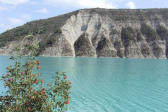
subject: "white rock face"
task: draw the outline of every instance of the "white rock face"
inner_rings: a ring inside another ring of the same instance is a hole
[[[12,42],[8,45],[4,47],[0,48],[0,54],[3,55],[12,55],[16,53],[14,50],[15,46],[16,48],[18,44],[18,41],[14,41]]]
[[[77,40],[83,33],[87,33],[90,41],[96,52],[96,56],[98,56],[97,54],[97,50],[98,44],[101,40],[103,36],[104,37],[111,42],[109,46],[104,49],[104,55],[101,56],[114,57],[118,57],[139,58],[166,58],[166,40],[155,40],[156,44],[157,44],[157,48],[161,48],[162,51],[159,52],[161,52],[159,56],[155,56],[157,54],[156,52],[154,56],[154,49],[155,50],[151,44],[153,42],[147,42],[146,39],[145,35],[142,34],[142,40],[140,41],[134,40],[136,41],[131,41],[128,47],[126,48],[124,47],[123,42],[121,38],[122,34],[121,33],[123,28],[131,27],[135,32],[135,38],[137,38],[136,32],[138,31],[141,32],[141,28],[142,24],[143,23],[147,24],[149,27],[155,31],[157,26],[160,25],[164,26],[167,30],[167,26],[164,22],[166,21],[158,20],[157,22],[152,19],[157,18],[161,18],[161,16],[159,15],[154,15],[151,20],[145,19],[147,20],[140,21],[141,13],[145,12],[146,11],[139,12],[138,16],[140,16],[137,20],[125,19],[127,20],[121,20],[122,16],[124,15],[120,15],[118,20],[116,19],[111,18],[108,14],[101,15],[100,13],[95,11],[96,12],[91,13],[90,10],[81,10],[76,14],[78,15],[72,15],[61,28],[63,36],[67,39],[70,44],[73,51],[73,56],[75,56],[74,44]],[[110,49],[120,54],[115,55],[108,55],[105,51],[111,50]],[[120,46],[116,46],[117,43],[120,43]],[[148,50],[147,55],[145,51],[145,50]],[[128,13],[127,11],[124,13]],[[116,13],[114,16],[116,17]],[[120,55],[121,52],[122,56]]]
[[[84,10],[79,10],[76,14],[72,14],[65,22],[60,28],[62,34],[55,36],[55,40],[52,45],[53,46],[48,46],[45,50],[40,53],[40,55],[49,56],[81,56],[106,57],[139,58],[167,58],[168,54],[168,43],[167,45],[168,39],[168,19],[162,11],[158,9],[146,10],[130,10],[110,9],[112,10],[104,9],[82,9]],[[0,54],[11,54],[11,50],[4,51],[4,49],[12,49],[13,44],[12,42],[3,48],[0,48]]]

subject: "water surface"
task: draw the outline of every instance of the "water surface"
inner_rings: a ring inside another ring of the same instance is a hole
[[[127,59],[105,58],[64,58],[44,57],[40,57],[41,64],[42,68],[42,74],[41,78],[47,83],[51,83],[53,81],[55,72],[66,72],[69,78],[72,82],[72,89],[70,105],[68,112],[168,112],[168,60],[143,59]],[[6,66],[10,64],[9,57],[1,56],[0,59],[0,74],[5,73]],[[0,93],[4,90],[2,82],[0,84]]]

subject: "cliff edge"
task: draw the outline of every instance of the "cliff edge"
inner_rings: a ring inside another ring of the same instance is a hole
[[[15,54],[14,49],[23,38],[25,36],[30,34],[35,36],[36,40],[40,42],[40,46],[39,55],[48,56],[75,56],[98,57],[102,57],[141,58],[168,58],[168,9],[101,9],[98,8],[94,9],[83,9],[66,14],[51,18],[35,21],[29,22],[24,25],[10,30],[5,32],[0,35],[0,55],[10,55]]]

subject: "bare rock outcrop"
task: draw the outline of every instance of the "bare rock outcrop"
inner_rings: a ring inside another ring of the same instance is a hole
[[[99,57],[110,57],[133,58],[168,58],[168,9],[106,9],[102,9],[97,8],[93,9],[84,9],[80,10],[67,14],[43,20],[36,21],[28,23],[20,27],[5,32],[0,35],[0,55],[14,54],[12,46],[17,46],[18,42],[25,36],[28,34],[32,34],[37,37],[40,42],[40,48],[39,55],[50,56],[76,56]]]
[[[76,40],[74,44],[75,54],[77,56],[86,56],[91,57],[95,56],[95,52],[94,47],[93,47],[91,42],[90,41],[88,37],[88,35],[89,34],[85,33],[83,34]]]

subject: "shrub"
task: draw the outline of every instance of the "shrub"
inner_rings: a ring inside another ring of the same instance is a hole
[[[139,41],[143,40],[142,35],[138,30],[137,35],[137,41]]]
[[[141,31],[143,35],[145,35],[147,41],[153,41],[159,39],[158,35],[157,34],[154,29],[151,29],[153,28],[148,25],[144,23],[144,24],[141,25]]]
[[[125,27],[127,28],[123,28],[121,33],[122,37],[122,40],[127,41],[132,41],[130,40],[135,41],[136,39],[136,35],[134,30],[130,27]]]
[[[137,35],[136,34],[134,30],[130,27],[125,27],[127,28],[122,28],[121,34],[121,38],[123,42],[125,47],[128,47],[130,44],[130,42],[135,42],[136,40]]]
[[[156,30],[158,34],[161,38],[163,40],[165,40],[168,36],[168,29],[162,25],[158,25],[156,29]]]
[[[24,45],[24,50],[30,50],[29,55],[28,57],[24,57],[21,55],[16,56],[12,56],[10,59],[14,61],[14,65],[13,66],[9,66],[5,69],[7,69],[7,73],[6,75],[2,75],[2,80],[4,83],[4,85],[7,89],[6,94],[6,96],[1,96],[0,101],[0,111],[3,112],[63,112],[67,110],[67,104],[69,104],[70,94],[70,86],[71,82],[67,80],[67,76],[63,73],[56,73],[55,82],[51,85],[47,85],[47,88],[43,87],[43,81],[38,78],[40,74],[39,71],[41,69],[40,65],[40,61],[36,60],[36,51],[38,48],[36,44],[30,41],[34,39],[30,39],[28,43],[29,44]],[[20,48],[16,50],[21,51],[23,47],[23,43],[22,43]],[[27,58],[26,59],[25,63],[22,62],[23,58]],[[28,38],[33,38],[29,36]]]

